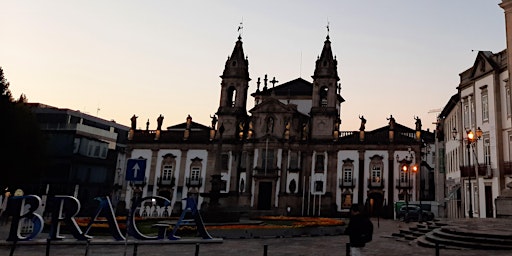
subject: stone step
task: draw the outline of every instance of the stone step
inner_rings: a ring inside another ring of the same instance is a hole
[[[414,241],[417,245],[425,247],[434,248],[436,247],[436,243],[431,241],[427,240],[425,236],[423,236],[418,238]],[[446,244],[439,244],[438,242],[439,249],[446,249],[463,250],[467,250],[467,248],[454,246],[444,245]]]
[[[424,235],[425,233],[420,231],[414,230],[408,229],[410,230],[399,230],[401,231],[399,232],[405,236],[411,236],[418,237]]]
[[[511,242],[512,240],[512,231],[502,232],[497,231],[489,232],[485,230],[473,230],[469,227],[463,228],[465,227],[459,227],[451,226],[453,227],[447,226],[449,227],[444,227],[439,230],[441,230],[445,233],[448,233],[456,235],[465,236],[478,237],[492,239],[497,239],[498,241],[505,240],[505,242]]]
[[[500,236],[496,234],[483,233],[465,232],[458,231],[457,229],[443,228],[432,232],[437,236],[444,238],[456,240],[463,240],[467,242],[481,243],[486,244],[495,244],[500,245],[504,244],[512,246],[512,236]]]
[[[436,242],[445,246],[457,247],[464,248],[481,249],[485,250],[489,249],[496,250],[512,250],[512,243],[499,242],[495,239],[491,240],[485,238],[469,235],[458,235],[454,234],[446,233],[439,229],[438,229],[428,233],[424,235],[425,240],[435,244]]]

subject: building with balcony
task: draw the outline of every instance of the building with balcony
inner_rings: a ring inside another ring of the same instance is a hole
[[[460,82],[457,88],[457,93],[453,95],[439,116],[436,147],[444,159],[438,167],[439,173],[437,177],[441,182],[445,178],[444,186],[439,182],[438,195],[444,194],[444,198],[437,198],[446,204],[446,216],[451,217],[467,217],[490,218],[502,216],[512,216],[512,208],[500,209],[495,201],[510,189],[506,184],[512,184],[512,173],[510,168],[512,160],[512,114],[511,93],[509,75],[512,58],[512,53],[506,49],[497,53],[489,51],[479,51],[470,67],[459,74]],[[500,5],[505,11],[507,47],[512,46],[512,27],[508,26],[512,23],[512,0],[503,0]],[[479,135],[474,139],[468,136],[470,132]]]

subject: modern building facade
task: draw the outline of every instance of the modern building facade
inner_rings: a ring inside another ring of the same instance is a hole
[[[250,82],[248,59],[244,54],[241,37],[239,37],[221,75],[220,102],[210,125],[195,123],[189,115],[185,122],[162,129],[163,116],[158,117],[156,129],[136,130],[136,115],[132,119],[132,128],[128,134],[127,159],[135,159],[144,162],[144,180],[138,181],[118,180],[122,188],[116,196],[127,203],[126,208],[136,198],[151,196],[162,196],[170,200],[174,213],[183,210],[182,200],[189,196],[197,196],[199,208],[203,209],[212,203],[212,191],[220,190],[219,204],[223,207],[252,213],[333,216],[345,211],[354,203],[366,205],[372,214],[392,217],[395,202],[419,202],[433,201],[435,192],[434,179],[434,134],[421,128],[421,120],[417,117],[415,130],[396,123],[392,115],[386,118],[388,124],[378,129],[366,132],[364,116],[360,116],[361,124],[359,131],[341,131],[341,104],[346,100],[342,97],[337,61],[332,52],[330,39],[328,35],[316,62],[312,82],[300,78],[278,85],[275,77],[271,80],[267,77],[257,79],[255,92],[249,94]],[[253,97],[256,105],[249,109],[247,104],[249,95]],[[124,173],[132,173],[136,170],[127,170],[125,165]]]
[[[100,196],[110,196],[113,190],[118,189],[113,186],[116,176],[121,174],[121,167],[125,162],[125,151],[129,128],[113,121],[109,121],[78,111],[58,108],[38,103],[28,103],[38,122],[47,140],[48,150],[47,148],[49,166],[43,171],[40,190],[40,194],[45,196],[62,195],[69,195],[77,197],[81,204],[81,208],[84,213],[92,211],[97,207],[94,198]]]

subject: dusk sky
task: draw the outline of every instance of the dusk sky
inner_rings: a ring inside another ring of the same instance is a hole
[[[398,123],[414,128],[415,115],[422,119],[424,129],[433,129],[437,113],[457,91],[460,73],[472,66],[479,50],[498,52],[506,49],[504,12],[498,5],[502,0],[440,0],[416,1],[396,0],[352,1],[348,0],[250,1],[39,1],[3,1],[0,10],[0,63],[15,99],[24,93],[29,101],[80,111],[129,126],[131,115],[138,115],[138,127],[144,129],[146,121],[150,121],[150,129],[156,129],[156,117],[164,115],[163,128],[184,122],[189,113],[195,122],[208,125],[219,104],[221,75],[227,58],[231,53],[239,34],[237,27],[243,22],[242,41],[249,63],[249,93],[255,92],[257,77],[277,78],[278,85],[300,77],[311,82],[316,58],[321,52],[329,27],[333,53],[337,56],[342,96],[345,100],[341,107],[341,131],[358,130],[360,121],[358,115],[364,115],[367,120],[366,129],[370,130],[387,125],[387,117],[393,115]],[[248,103],[248,110],[254,106],[252,96]]]

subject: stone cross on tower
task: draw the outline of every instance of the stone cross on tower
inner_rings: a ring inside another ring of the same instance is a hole
[[[271,88],[274,88],[275,84],[279,82],[275,79],[275,77],[272,78],[274,79],[269,82],[273,84],[273,87]]]

